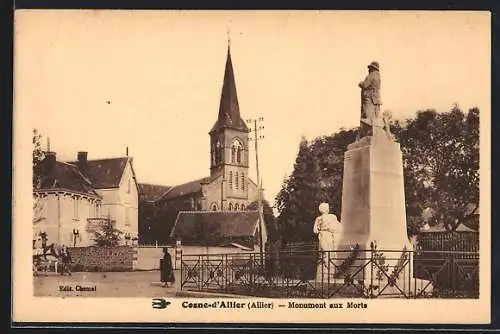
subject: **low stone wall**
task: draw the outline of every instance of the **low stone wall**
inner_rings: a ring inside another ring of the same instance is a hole
[[[106,272],[129,271],[134,271],[137,261],[137,248],[127,246],[105,247],[98,247],[92,246],[90,247],[78,247],[68,248],[72,258],[73,264],[72,271],[99,271]]]
[[[163,257],[163,247],[145,246],[138,246],[137,262],[133,270],[160,270],[160,261]],[[177,252],[175,248],[171,247],[167,247],[172,260],[173,268],[175,270],[180,269],[180,256]],[[176,262],[176,253],[177,255],[178,260]]]
[[[160,260],[163,256],[163,248],[147,247],[143,247],[139,246],[138,251],[138,260],[136,265],[135,270],[159,270]]]

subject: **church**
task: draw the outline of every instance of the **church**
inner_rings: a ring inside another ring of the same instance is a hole
[[[147,184],[139,184],[140,194],[140,210],[139,232],[141,236],[140,241],[144,243],[149,243],[154,241],[162,243],[180,237],[178,232],[182,230],[183,238],[192,234],[187,226],[195,226],[194,221],[202,221],[206,224],[218,226],[219,234],[226,234],[233,230],[245,230],[245,235],[224,235],[224,237],[240,239],[253,239],[258,231],[255,201],[258,199],[258,185],[249,178],[249,153],[248,138],[250,130],[241,116],[238,100],[233,66],[231,56],[230,46],[228,46],[227,56],[217,119],[209,131],[210,159],[210,168],[209,175],[205,177],[174,186],[163,186]],[[227,224],[249,225],[244,227],[233,228]],[[228,219],[228,215],[238,218]],[[248,208],[253,202],[253,208]]]

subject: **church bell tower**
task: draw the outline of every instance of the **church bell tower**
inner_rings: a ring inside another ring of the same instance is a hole
[[[230,201],[243,203],[248,201],[248,180],[249,162],[248,137],[249,129],[241,117],[239,107],[236,88],[234,72],[232,63],[230,46],[228,46],[226,63],[219,108],[218,117],[215,123],[209,132],[210,140],[210,145],[211,157],[210,166],[211,176],[222,175],[223,182],[222,187],[221,206],[223,210],[231,209],[224,203]]]

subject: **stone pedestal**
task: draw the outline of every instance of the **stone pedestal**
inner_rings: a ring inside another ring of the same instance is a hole
[[[386,286],[385,291],[402,289],[407,292],[414,291],[415,281],[412,276],[412,258],[408,252],[403,253],[404,249],[411,251],[412,247],[407,232],[402,155],[399,144],[390,139],[380,128],[374,127],[373,136],[366,136],[348,146],[344,159],[344,166],[341,221],[344,229],[337,250],[352,250],[355,245],[359,245],[360,252],[347,273],[357,282],[364,282],[365,287],[376,286],[380,289]],[[372,260],[378,256],[383,257],[379,264],[387,266],[386,275],[380,274],[379,269]],[[351,252],[345,252],[336,262],[337,267],[342,264]],[[395,284],[391,284],[391,289],[387,288],[388,276],[392,275]],[[378,252],[371,252],[371,242],[376,244]],[[399,266],[405,268],[398,274],[394,274]],[[364,270],[356,272],[356,268],[360,268],[366,263]]]
[[[385,135],[381,134],[373,137],[364,137],[349,146],[344,158],[344,166],[341,222],[343,226],[343,234],[338,249],[345,249],[358,243],[361,249],[369,249],[372,241],[377,243],[378,247],[386,249],[402,250],[404,246],[411,249],[407,233],[402,155],[399,144],[390,140]]]

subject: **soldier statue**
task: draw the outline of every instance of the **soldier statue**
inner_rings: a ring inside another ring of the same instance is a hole
[[[379,70],[380,70],[379,63],[373,60],[368,66],[368,74],[364,81],[360,82],[358,86],[361,88],[361,123],[358,138],[373,135],[373,127],[382,127],[380,116],[380,108],[381,104],[380,91],[381,82]]]

